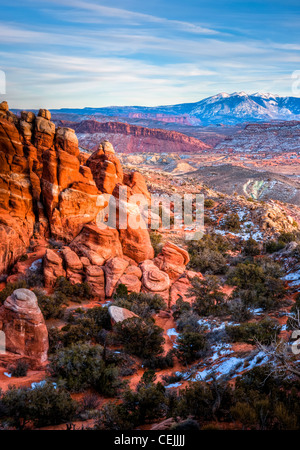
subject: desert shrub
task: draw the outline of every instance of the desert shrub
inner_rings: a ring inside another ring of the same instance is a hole
[[[188,331],[181,334],[177,339],[177,349],[176,353],[180,361],[189,364],[202,356],[207,348],[207,344],[206,339],[204,335],[198,332],[194,332]]]
[[[87,300],[91,298],[91,289],[89,284],[85,282],[86,283],[81,283],[73,284],[63,276],[57,278],[54,289],[55,294],[58,298],[59,295],[63,300],[63,301],[76,302],[80,303],[83,300]]]
[[[165,385],[173,384],[182,381],[183,377],[184,376],[180,373],[173,373],[169,375],[167,374],[162,376],[162,380],[167,384]]]
[[[238,232],[240,230],[241,226],[240,220],[238,214],[236,213],[230,213],[232,214],[227,214],[227,215],[224,220],[222,228],[226,230],[234,232]]]
[[[254,239],[251,236],[248,240],[244,241],[242,248],[242,251],[244,255],[249,256],[256,256],[260,254],[260,252],[261,252],[259,243]]]
[[[187,311],[183,313],[182,313],[176,322],[176,327],[179,332],[199,332],[201,328],[201,327],[198,322],[200,318],[197,314]]]
[[[155,356],[157,356],[163,352],[162,344],[164,343],[164,339],[162,335],[163,330],[156,325],[144,322],[140,317],[132,317],[116,324],[114,328],[117,341],[124,346],[124,350],[129,353],[145,359]]]
[[[28,256],[25,252],[19,259],[20,262],[24,262],[24,261],[28,260]]]
[[[145,360],[143,360],[143,367],[147,368],[148,369],[157,369],[164,370],[162,369],[172,368],[174,365],[174,356],[175,352],[173,348],[172,350],[169,350],[165,356],[157,356],[149,357]]]
[[[271,319],[267,318],[258,323],[244,323],[238,326],[226,326],[225,328],[228,335],[231,341],[236,342],[243,342],[247,343],[254,344],[258,341],[264,344],[270,344],[273,339],[277,336],[281,328],[278,323]]]
[[[114,299],[123,298],[127,298],[128,296],[128,291],[127,286],[121,283],[117,286],[117,287],[115,292],[113,296]]]
[[[8,370],[10,371],[12,376],[15,377],[25,377],[27,374],[28,368],[28,364],[27,362],[23,360],[19,360],[15,365],[9,366]]]
[[[34,289],[33,291],[37,298],[38,304],[45,319],[47,320],[51,318],[57,318],[61,316],[66,305],[62,296],[50,295],[51,296],[46,295],[44,291],[39,289]]]
[[[154,251],[156,257],[160,252],[162,248],[162,235],[156,231],[152,231],[151,230],[150,235],[151,244],[154,250]]]
[[[191,311],[191,306],[189,302],[183,300],[181,296],[176,300],[176,304],[172,306],[172,310],[174,319],[177,320],[181,315],[186,313],[187,312]]]
[[[139,316],[146,320],[151,319],[152,315],[160,310],[167,310],[167,305],[161,296],[145,293],[133,293],[128,294],[126,298],[115,298],[114,305],[125,308],[130,310]]]
[[[222,419],[227,421],[230,417],[230,408],[234,402],[234,397],[232,388],[227,384],[215,380],[211,383],[204,383],[200,381],[192,382],[184,389],[180,391],[177,409],[176,411],[177,415],[183,418],[193,418],[203,422]]]
[[[74,323],[65,325],[61,330],[63,332],[61,336],[62,336],[62,340],[64,347],[67,347],[74,343],[90,341],[97,336],[99,330],[95,323],[94,319],[82,317],[84,318],[77,318]]]
[[[2,304],[6,299],[9,296],[14,292],[14,290],[21,288],[27,288],[27,285],[25,280],[19,280],[19,281],[12,283],[7,283],[6,287],[0,292],[0,304]]]
[[[266,242],[265,247],[267,253],[274,253],[284,248],[286,244],[282,242],[280,242],[276,240],[270,240]]]
[[[210,199],[205,199],[204,202],[204,207],[207,208],[212,208],[215,204],[214,200]]]
[[[226,306],[224,298],[224,294],[220,290],[220,286],[219,286],[217,277],[211,275],[202,280],[198,277],[194,277],[191,282],[192,287],[189,291],[189,295],[196,298],[193,303],[193,308],[195,312],[201,316],[206,316],[211,314],[218,315],[222,314],[226,312]]]
[[[115,395],[120,385],[118,378],[118,371],[115,365],[111,365],[106,363],[103,358],[103,347],[99,345],[91,345],[79,343],[80,344],[74,344],[67,348],[57,351],[50,359],[50,365],[49,367],[51,375],[64,382],[67,389],[75,392],[79,392],[91,387],[95,388],[98,392],[104,395],[111,396]]]
[[[98,397],[96,394],[92,393],[89,393],[85,395],[81,401],[81,411],[83,412],[88,411],[92,411],[97,409],[99,405],[100,402]]]
[[[165,389],[161,383],[150,383],[148,384],[140,383],[135,391],[127,390],[121,395],[121,403],[117,405],[112,403],[106,405],[101,409],[99,419],[95,426],[96,429],[117,430],[129,430],[145,423],[154,421],[165,416],[167,408],[167,397],[165,394]]]
[[[245,305],[249,306],[250,305],[260,307],[266,310],[276,307],[284,295],[284,282],[279,278],[283,275],[281,268],[278,264],[263,258],[259,263],[253,262],[240,263],[230,271],[227,281],[230,284],[238,286],[233,295],[235,297],[239,297]]]
[[[190,257],[190,261],[188,267],[204,273],[209,272],[215,274],[222,274],[226,272],[227,268],[226,260],[225,256],[227,251],[232,247],[228,240],[222,236],[217,234],[205,234],[203,238],[197,241],[195,240],[189,241],[188,246],[188,250]]]
[[[99,330],[103,328],[107,330],[111,330],[111,320],[110,316],[108,312],[108,307],[104,306],[106,307],[95,307],[87,310],[85,314],[85,317],[92,319],[95,323]]]
[[[293,241],[299,242],[300,238],[300,233],[298,232],[284,232],[279,235],[277,239],[273,239],[266,242],[265,247],[267,253],[274,253],[282,249],[289,243]]]
[[[230,313],[233,320],[237,322],[244,322],[252,318],[252,314],[248,306],[243,302],[242,302],[240,298],[235,298],[230,301],[228,305],[229,313]]]
[[[69,393],[62,388],[53,386],[52,383],[45,383],[44,385],[36,386],[34,389],[10,387],[5,393],[1,393],[0,402],[4,407],[5,413],[2,423],[7,422],[14,427],[20,430],[24,429],[29,423],[33,423],[35,427],[59,424],[73,419],[77,409],[77,403],[71,398]]]

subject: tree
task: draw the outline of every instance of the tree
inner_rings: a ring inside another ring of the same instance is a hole
[[[0,402],[3,406],[5,411],[4,415],[6,420],[13,426],[20,430],[24,429],[32,421],[35,427],[57,424],[72,420],[76,412],[78,404],[70,397],[70,394],[60,387],[53,386],[53,384],[48,382],[32,389],[28,388],[18,388],[10,386],[6,393],[1,393]]]
[[[205,336],[197,332],[185,332],[179,336],[177,340],[177,355],[180,360],[188,364],[194,361],[201,356],[203,352],[207,347]]]
[[[89,387],[93,387],[99,392],[105,395],[111,396],[115,394],[120,383],[118,381],[118,369],[112,364],[107,364],[103,357],[103,347],[99,345],[80,344],[74,344],[67,348],[58,351],[51,357],[50,364],[50,371],[53,376],[64,382],[67,389],[71,391],[78,392],[83,391]]]
[[[161,354],[163,350],[162,344],[164,343],[164,339],[162,335],[163,330],[159,327],[153,324],[147,323],[138,317],[132,317],[120,322],[115,325],[115,333],[117,341],[124,346],[124,350],[129,353],[146,359]]]
[[[192,286],[189,291],[189,297],[196,297],[193,306],[194,310],[201,316],[202,315],[206,316],[206,315],[222,313],[225,307],[224,294],[220,291],[217,277],[211,275],[206,277],[205,279],[200,279],[199,277],[195,277],[191,280]]]

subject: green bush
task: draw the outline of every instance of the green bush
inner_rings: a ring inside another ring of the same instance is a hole
[[[228,335],[231,341],[236,342],[243,342],[247,343],[254,344],[258,341],[263,344],[270,344],[277,336],[281,328],[278,323],[273,320],[267,318],[258,323],[244,323],[238,326],[226,326],[225,328]]]
[[[226,258],[225,257],[228,250],[232,248],[232,247],[227,238],[217,234],[205,234],[203,238],[197,241],[193,240],[188,242],[188,250],[190,257],[190,261],[188,267],[204,273],[209,272],[215,274],[224,274],[227,270]]]
[[[115,395],[120,385],[118,378],[118,370],[115,365],[107,364],[104,358],[104,350],[102,346],[98,345],[91,346],[91,345],[79,343],[80,344],[74,344],[67,348],[57,351],[50,359],[50,365],[49,367],[51,375],[64,382],[67,389],[75,392],[79,392],[91,387],[95,388],[98,392],[104,395],[111,396]]]
[[[4,415],[1,420],[1,423],[7,422],[14,427],[20,430],[24,429],[29,423],[33,423],[35,427],[39,427],[58,424],[69,421],[73,419],[77,409],[77,403],[71,398],[69,393],[62,388],[53,386],[51,382],[38,386],[33,389],[27,388],[18,388],[10,386],[8,390],[0,395],[0,403],[3,407]]]
[[[80,303],[84,300],[89,300],[91,297],[91,289],[89,284],[85,282],[86,283],[81,283],[73,284],[63,276],[57,278],[54,289],[55,294],[58,298],[59,295],[63,300],[61,301],[75,302]]]
[[[12,283],[7,283],[6,287],[0,292],[0,304],[4,303],[4,302],[8,296],[10,296],[14,291],[15,290],[21,288],[27,288],[27,285],[25,280],[19,280],[19,281]]]
[[[177,340],[177,349],[176,353],[180,361],[189,364],[202,356],[207,347],[206,337],[198,332],[193,332],[189,331],[181,334],[180,335]]]
[[[207,208],[212,208],[215,204],[214,200],[210,199],[205,199],[204,202],[204,207]]]
[[[222,228],[229,231],[233,232],[237,232],[240,230],[241,226],[240,220],[238,214],[236,213],[230,213],[232,214],[227,214],[227,215],[224,220],[224,222]]]
[[[201,316],[207,316],[212,314],[217,315],[223,314],[227,311],[226,304],[224,298],[224,294],[220,290],[220,288],[217,277],[211,275],[203,279],[195,277],[191,280],[192,288],[190,288],[188,296],[195,297],[193,304],[193,308],[196,313]]]
[[[23,360],[19,360],[16,364],[9,367],[8,369],[13,377],[25,377],[27,374],[28,368],[28,364],[27,362]]]
[[[146,359],[157,356],[163,352],[163,347],[164,339],[162,335],[163,330],[156,325],[144,322],[140,317],[134,317],[115,324],[114,329],[117,341],[124,346],[124,350],[128,353]]]
[[[118,430],[129,430],[135,428],[139,425],[154,421],[165,416],[167,409],[167,397],[165,393],[165,389],[161,383],[151,383],[147,384],[141,383],[137,387],[136,391],[126,390],[121,397],[121,404],[115,404],[112,403],[104,405],[100,412],[100,416],[95,426],[95,429]]]
[[[49,296],[45,294],[45,292],[39,289],[34,289],[33,291],[37,298],[38,304],[45,319],[47,320],[51,318],[60,318],[66,306],[66,302],[62,296],[51,295]]]
[[[284,285],[284,281],[280,279],[282,272],[281,268],[278,264],[268,260],[269,259],[263,259],[258,262],[260,263],[254,262],[239,263],[236,267],[231,270],[227,279],[227,283],[237,287],[233,294],[233,296],[241,299],[244,304],[248,306],[251,305],[262,308],[266,310],[277,307],[285,292]]]
[[[261,252],[259,243],[253,239],[251,236],[248,240],[244,241],[242,248],[242,252],[247,256],[256,256],[260,254]]]

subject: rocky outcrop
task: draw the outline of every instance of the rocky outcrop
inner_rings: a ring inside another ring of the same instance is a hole
[[[66,268],[66,276],[72,284],[81,283],[83,280],[83,264],[81,260],[76,253],[69,248],[70,247],[65,247],[62,251],[63,256]]]
[[[39,307],[36,296],[32,291],[25,289],[17,289],[5,301],[3,305],[0,309],[0,329],[5,333],[6,341],[6,351],[18,355],[28,357],[28,361],[33,368],[38,367],[46,363],[47,359],[48,346],[48,334],[44,319]]]
[[[143,152],[158,153],[166,153],[170,152],[179,153],[195,153],[212,148],[200,140],[175,131],[148,128],[129,124],[121,122],[106,122],[102,123],[94,120],[86,120],[79,123],[71,123],[76,131],[81,145],[88,148],[95,148],[98,142],[104,139],[109,140],[119,153],[139,153]]]
[[[185,270],[185,268],[188,263],[190,259],[187,251],[168,241],[163,247],[161,252],[154,260],[154,262],[160,270],[162,270],[168,274],[171,280],[177,279]]]
[[[63,261],[61,257],[53,250],[47,249],[44,259],[43,264],[44,282],[46,288],[50,288],[54,286],[56,281],[57,277],[64,276],[65,278],[66,273],[63,267]]]
[[[169,301],[169,296],[170,280],[168,274],[162,271],[150,260],[146,260],[140,265],[142,272],[142,292],[149,293],[157,294],[161,296],[168,304]]]
[[[86,224],[79,234],[70,244],[70,248],[80,256],[83,256],[88,258],[91,264],[102,266],[109,259],[118,256],[122,257],[123,254],[118,232],[116,229],[110,228],[101,229],[95,225],[91,224]]]
[[[86,282],[90,285],[91,289],[91,292],[93,296],[99,298],[100,300],[104,300],[105,298],[105,276],[103,268],[99,266],[95,265],[90,265],[86,267]]]
[[[105,291],[106,293],[106,297],[111,297],[113,293],[118,281],[125,271],[129,264],[129,262],[119,257],[114,257],[107,261],[107,262],[104,267],[106,282],[106,287]]]
[[[70,242],[81,230],[84,224],[93,221],[96,217],[101,207],[97,206],[97,200],[99,193],[90,170],[88,167],[80,166],[78,142],[74,130],[67,128],[58,128],[55,138],[55,147],[44,151],[42,156],[43,160],[43,171],[41,183],[43,201],[46,209],[50,224],[52,235],[58,238],[62,238]]]
[[[9,113],[7,104],[4,102],[0,104],[0,274],[5,271],[24,253],[32,235],[36,218],[33,209],[33,198],[31,186],[31,174],[30,159],[23,146],[20,134],[16,126],[16,121],[14,116]]]
[[[96,185],[100,192],[109,194],[113,194],[112,193],[117,183],[123,183],[123,172],[121,164],[118,158],[115,154],[113,147],[108,141],[103,141],[99,146],[98,151],[94,152],[87,161],[86,164],[91,170],[92,174],[93,174]]]

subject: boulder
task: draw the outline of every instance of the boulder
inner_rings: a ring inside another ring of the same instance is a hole
[[[111,318],[113,324],[121,322],[129,318],[136,317],[140,317],[136,315],[136,314],[129,310],[128,309],[119,307],[112,305],[113,306],[109,306],[108,311]]]
[[[37,299],[34,293],[27,289],[17,289],[5,301],[3,305],[0,309],[0,329],[5,333],[6,343],[6,351],[23,356],[28,356],[31,366],[35,368],[45,364],[47,360],[48,345],[48,333],[43,316],[38,305]]]

